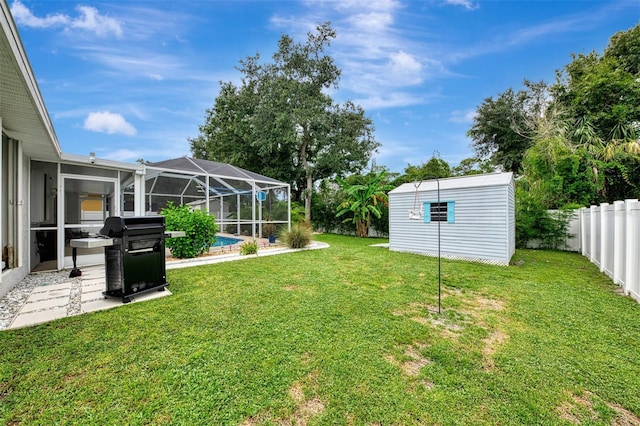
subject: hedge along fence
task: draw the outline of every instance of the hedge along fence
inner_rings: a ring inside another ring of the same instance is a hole
[[[636,199],[621,201],[615,201],[612,205],[607,203],[580,209],[580,238],[582,254],[595,264],[617,284],[623,288],[625,294],[640,302],[640,202]]]

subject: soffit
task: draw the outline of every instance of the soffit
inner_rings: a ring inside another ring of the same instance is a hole
[[[2,120],[2,129],[12,138],[22,141],[23,151],[26,156],[47,160],[57,160],[60,156],[60,148],[54,131],[25,52],[10,14],[8,6],[5,0],[0,0],[0,23],[2,27],[0,34],[0,116]]]

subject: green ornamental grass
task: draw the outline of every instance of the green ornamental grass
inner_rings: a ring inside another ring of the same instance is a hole
[[[34,327],[0,332],[0,424],[103,424],[327,425],[586,424],[595,425],[638,424],[640,413],[640,304],[615,292],[617,287],[582,256],[572,253],[518,250],[510,267],[442,260],[442,314],[437,314],[437,259],[369,246],[383,240],[324,235],[316,237],[330,244],[329,248],[167,271],[173,296],[59,320]]]

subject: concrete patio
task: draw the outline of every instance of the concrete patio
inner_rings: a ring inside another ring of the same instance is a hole
[[[113,308],[127,305],[119,298],[105,298],[103,292],[106,287],[104,266],[91,266],[82,269],[82,276],[57,284],[35,286],[26,300],[6,329],[11,329],[24,327],[42,323],[69,316]],[[132,303],[145,301],[167,296],[171,294],[169,290],[163,291],[154,291],[142,294],[132,299]]]

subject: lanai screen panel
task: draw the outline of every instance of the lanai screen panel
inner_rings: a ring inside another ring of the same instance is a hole
[[[289,185],[274,179],[227,164],[205,160],[184,157],[151,164],[147,167],[145,193],[148,214],[156,214],[171,201],[177,205],[187,204],[194,208],[206,211],[215,216],[221,231],[235,234],[254,235],[261,233],[262,224],[271,223],[280,228],[289,225],[290,192]]]

